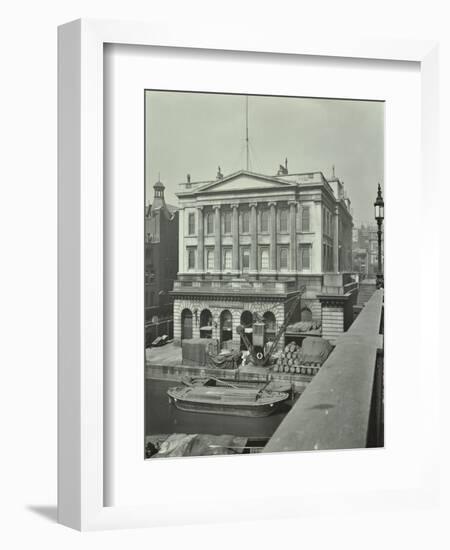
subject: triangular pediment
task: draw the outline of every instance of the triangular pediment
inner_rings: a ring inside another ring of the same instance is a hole
[[[295,183],[287,182],[274,177],[266,176],[245,171],[241,171],[226,177],[206,184],[191,190],[191,193],[201,193],[231,192],[251,190],[272,189],[288,188],[296,187]]]

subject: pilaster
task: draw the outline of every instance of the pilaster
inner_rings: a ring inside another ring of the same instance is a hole
[[[258,271],[258,255],[257,222],[257,204],[257,202],[250,203],[250,224],[251,244],[250,263],[250,267],[249,271],[254,273]]]
[[[220,205],[216,205],[212,208],[214,208],[215,219],[214,220],[215,239],[214,256],[214,267],[215,271],[221,271],[221,224]]]
[[[232,210],[232,266],[233,272],[237,273],[239,270],[239,204],[231,204]]]
[[[337,273],[340,271],[339,260],[339,208],[338,204],[335,208],[334,224],[335,223],[333,239],[333,271]]]
[[[204,229],[203,206],[198,206],[197,209],[197,262],[196,271],[203,272],[204,270]]]
[[[270,212],[270,271],[277,271],[277,248],[276,225],[276,202],[269,202]]]
[[[290,271],[297,271],[297,231],[296,227],[297,211],[297,201],[289,201],[290,213]]]

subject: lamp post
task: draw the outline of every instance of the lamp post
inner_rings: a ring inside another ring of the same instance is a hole
[[[377,288],[384,288],[384,279],[381,260],[382,250],[381,238],[382,236],[382,226],[384,218],[384,203],[383,198],[381,192],[381,187],[378,183],[378,191],[375,203],[374,204],[375,218],[377,222],[378,228],[377,232],[378,242],[378,265],[376,279],[376,284]]]

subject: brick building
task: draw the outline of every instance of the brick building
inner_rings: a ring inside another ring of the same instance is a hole
[[[263,175],[243,170],[224,177],[219,168],[216,180],[191,183],[189,175],[177,196],[179,200],[179,270],[172,294],[174,298],[174,340],[203,336],[217,338],[222,347],[240,346],[240,337],[235,328],[242,324],[251,334],[251,325],[256,316],[264,320],[268,337],[274,335],[284,320],[291,301],[302,286],[306,287],[300,307],[292,319],[322,320],[323,307],[321,295],[326,291],[326,274],[338,275],[333,280],[333,292],[344,296],[345,272],[351,271],[352,219],[349,200],[345,195],[342,182],[334,176],[328,179],[321,172],[288,174],[287,159],[275,175]]]
[[[153,203],[146,207],[145,216],[145,323],[146,345],[150,344],[157,336],[164,334],[173,335],[173,298],[170,293],[177,275],[178,267],[178,213],[177,208],[165,202],[164,191],[164,185],[159,181],[154,184],[154,194]]]

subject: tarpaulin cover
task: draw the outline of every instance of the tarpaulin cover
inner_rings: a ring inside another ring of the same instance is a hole
[[[325,339],[318,337],[306,337],[303,341],[302,346],[300,352],[300,363],[304,364],[307,363],[318,363],[321,365],[327,358],[333,348],[329,341]]]
[[[247,441],[247,437],[241,437],[229,435],[188,434],[172,434],[162,443],[158,453],[153,458],[188,456],[223,455],[230,454],[241,453]]]
[[[182,341],[182,364],[188,366],[206,366],[207,362],[207,352],[217,347],[216,341],[209,338],[194,338],[192,339],[186,339]]]
[[[287,326],[287,332],[302,332],[315,331],[319,329],[321,325],[321,321],[300,321],[295,323]]]
[[[207,354],[207,365],[212,368],[233,369],[237,368],[241,360],[242,356],[242,352],[229,352],[225,353],[222,353],[218,355]]]

